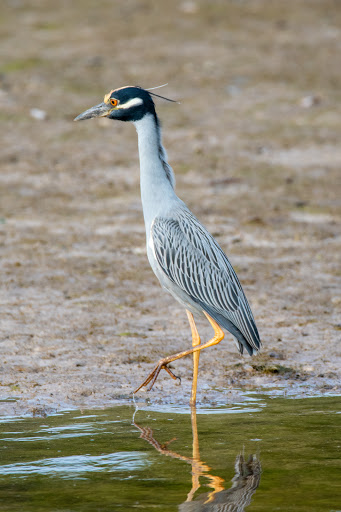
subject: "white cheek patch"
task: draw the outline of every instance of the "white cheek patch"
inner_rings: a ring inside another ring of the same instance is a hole
[[[128,109],[132,107],[138,106],[143,104],[143,100],[140,98],[134,98],[123,104],[119,104],[117,108],[120,109]]]

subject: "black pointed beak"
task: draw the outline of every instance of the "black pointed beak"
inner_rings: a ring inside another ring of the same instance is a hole
[[[111,112],[112,108],[112,107],[104,102],[90,108],[79,115],[73,120],[76,121],[84,120],[96,117],[106,117]]]

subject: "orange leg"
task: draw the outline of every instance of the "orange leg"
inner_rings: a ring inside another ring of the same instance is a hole
[[[206,312],[203,312],[212,326],[214,330],[214,336],[208,341],[206,343],[194,346],[191,349],[172,355],[160,360],[154,369],[145,380],[134,392],[135,393],[139,391],[142,387],[147,386],[151,381],[151,384],[148,390],[152,388],[162,368],[164,368],[170,363],[185,356],[198,352],[203,349],[213,346],[219,343],[224,337],[224,333],[220,327],[215,320],[210,317]]]
[[[197,352],[193,352],[193,376],[191,396],[190,403],[191,406],[195,406],[196,402],[197,385],[200,351],[195,351]],[[192,347],[198,346],[201,342],[200,338],[194,319],[193,314],[186,309],[187,316],[190,324],[192,335]]]

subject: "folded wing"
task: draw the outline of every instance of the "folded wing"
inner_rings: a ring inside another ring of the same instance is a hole
[[[180,210],[173,218],[166,218],[158,217],[154,220],[151,231],[156,259],[161,268],[170,280],[174,283],[215,320],[233,334],[237,340],[240,352],[245,348],[250,355],[258,351],[261,344],[257,328],[249,305],[236,274],[226,255],[214,239],[189,210]]]

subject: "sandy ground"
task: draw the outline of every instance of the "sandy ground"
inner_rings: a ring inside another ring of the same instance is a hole
[[[164,142],[177,178],[177,192],[223,246],[238,274],[251,303],[263,342],[263,351],[255,358],[239,356],[230,336],[200,357],[199,404],[225,403],[240,399],[240,389],[278,389],[280,393],[306,395],[340,392],[341,333],[340,248],[341,79],[340,75],[341,15],[337,0],[241,1],[83,1],[67,2],[8,0],[0,4],[0,119],[2,127],[0,186],[0,355],[0,414],[44,414],[70,407],[98,407],[131,400],[131,392],[145,377],[159,358],[191,346],[190,332],[184,310],[161,289],[147,262],[139,190],[139,177],[136,132],[132,126],[100,120],[76,124],[71,119],[100,100],[110,89],[130,84],[150,87],[169,82],[163,93],[182,102],[178,105],[157,101],[157,109],[164,126]],[[140,392],[138,400],[159,404],[188,404],[191,381],[191,359],[184,359],[174,364],[174,371],[182,377],[181,387],[162,374],[152,392]],[[210,328],[199,322],[203,340],[211,335]]]

